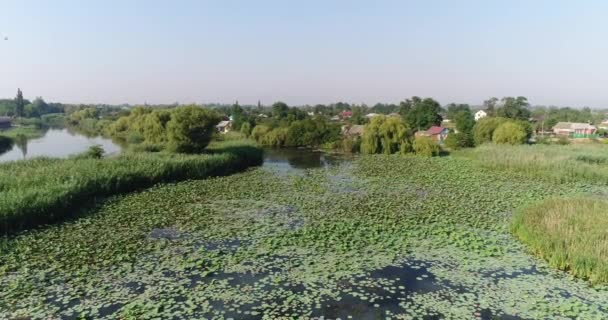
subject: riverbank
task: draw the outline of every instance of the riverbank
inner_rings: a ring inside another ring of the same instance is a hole
[[[529,255],[525,247],[510,234],[511,212],[544,199],[572,194],[601,192],[603,187],[592,183],[558,184],[531,176],[486,169],[465,158],[370,155],[357,157],[354,161],[318,162],[321,168],[295,169],[305,163],[280,160],[276,153],[271,162],[254,170],[223,177],[155,186],[145,191],[112,198],[85,216],[72,222],[25,233],[4,240],[0,257],[0,311],[0,316],[83,317],[112,319],[169,318],[243,318],[318,317],[352,319],[401,318],[505,319],[578,317],[588,319],[606,318],[607,289],[574,278]]]
[[[0,231],[5,234],[65,219],[79,214],[78,206],[92,203],[98,199],[151,186],[157,183],[196,179],[228,174],[262,163],[262,151],[251,144],[236,141],[212,144],[204,155],[195,155],[133,153],[105,159],[51,159],[45,158],[12,162],[0,164],[0,190],[2,190],[2,200],[0,204]]]

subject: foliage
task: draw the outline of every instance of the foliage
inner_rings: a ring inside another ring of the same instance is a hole
[[[504,118],[496,117],[485,117],[477,121],[473,129],[473,137],[476,145],[480,145],[488,142],[492,142],[493,134],[497,127],[508,120]]]
[[[12,141],[14,140],[9,137],[5,137],[7,136],[0,135],[0,154],[1,154],[9,150],[13,147],[14,142]]]
[[[90,147],[89,146],[88,150],[82,153],[76,155],[71,158],[75,159],[99,159],[103,158],[105,151],[101,145],[94,145]]]
[[[531,113],[529,109],[530,105],[525,97],[520,96],[518,97],[505,97],[500,101],[504,104],[496,110],[496,116],[501,117],[518,120],[527,120],[531,117]]]
[[[271,127],[264,125],[258,125],[253,128],[251,135],[251,139],[252,138],[259,143],[261,143],[263,138],[267,133],[271,131]]]
[[[287,129],[287,135],[285,139],[285,146],[292,147],[309,146],[314,147],[322,145],[322,144],[339,140],[340,136],[340,128],[338,125],[330,123],[322,118],[318,117],[313,119],[309,118],[302,120],[292,122]]]
[[[445,140],[445,145],[452,150],[456,150],[464,148],[474,147],[474,141],[472,133],[457,132],[459,133],[450,133]]]
[[[159,182],[178,181],[231,173],[260,163],[262,159],[261,151],[241,142],[232,142],[226,144],[215,146],[208,155],[193,156],[164,154],[125,154],[115,158],[97,159],[93,157],[86,159],[33,159],[0,164],[0,189],[3,195],[0,205],[0,232],[11,233],[42,224],[64,219],[74,213],[73,209],[78,206],[108,195],[123,193],[151,186]],[[97,154],[100,150],[96,147],[89,155]]]
[[[400,113],[409,127],[414,130],[420,131],[429,129],[431,126],[441,124],[442,118],[440,114],[442,110],[439,103],[431,98],[426,98],[422,99],[416,96],[415,96],[400,103]]]
[[[24,114],[24,109],[25,103],[21,89],[18,89],[17,94],[15,100],[14,112],[15,116],[20,117],[22,117]]]
[[[215,126],[221,120],[215,112],[194,106],[178,107],[172,111],[171,119],[167,124],[167,135],[170,150],[182,153],[193,153],[202,152],[209,143],[215,130]]]
[[[411,134],[409,129],[405,123],[400,118],[394,117],[388,117],[381,115],[371,119],[370,123],[366,125],[361,142],[361,152],[368,154],[377,154],[381,153],[386,154],[400,153],[403,154],[411,152]]]
[[[475,124],[474,116],[471,110],[469,105],[465,104],[448,104],[447,114],[448,118],[452,120],[455,124],[456,130],[463,133],[471,133]]]
[[[582,198],[552,198],[519,210],[515,216],[512,226],[513,233],[523,242],[529,246],[532,251],[548,261],[551,266],[559,269],[568,271],[580,278],[588,279],[595,284],[608,282],[608,239],[605,234],[608,227],[608,202],[597,198]]]
[[[359,153],[361,150],[361,137],[357,136],[350,136],[343,138],[341,142],[340,149],[342,152],[351,153]]]
[[[246,123],[243,123],[240,129],[240,132],[247,138],[249,138],[252,132],[251,124],[248,122],[244,122]]]
[[[509,121],[503,123],[497,127],[493,134],[493,142],[499,144],[508,144],[513,145],[522,144],[526,143],[527,139],[527,134],[525,129],[518,123]]]
[[[423,136],[418,136],[414,138],[413,146],[414,152],[418,155],[429,157],[440,155],[439,154],[441,150],[438,144],[429,137]]]

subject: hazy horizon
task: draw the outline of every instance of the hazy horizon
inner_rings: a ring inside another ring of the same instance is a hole
[[[380,1],[372,4],[364,1],[308,1],[304,3],[277,1],[175,1],[91,1],[84,3],[72,0],[46,1],[9,1],[0,4],[0,98],[12,98],[19,86],[29,100],[41,95],[48,101],[70,103],[142,104],[201,103],[210,102],[256,104],[259,99],[265,106],[280,100],[290,105],[325,104],[340,101],[359,104],[394,103],[414,95],[434,98],[444,105],[452,102],[478,105],[491,96],[526,96],[533,105],[546,105],[601,108],[608,107],[608,96],[603,84],[608,82],[608,44],[601,40],[608,32],[608,25],[603,16],[608,10],[608,3],[600,1],[511,1],[502,3],[486,1]]]

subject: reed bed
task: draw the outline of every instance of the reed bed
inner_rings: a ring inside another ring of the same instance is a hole
[[[91,203],[100,198],[146,188],[158,183],[197,179],[225,175],[242,170],[248,167],[261,164],[262,160],[262,151],[251,144],[237,141],[231,141],[211,145],[206,153],[201,155],[186,155],[163,153],[128,153],[115,158],[95,159],[57,159],[43,158],[5,163],[0,165],[0,233],[7,234],[72,217],[78,214],[80,206]]]

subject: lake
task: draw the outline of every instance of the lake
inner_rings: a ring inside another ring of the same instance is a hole
[[[113,142],[109,139],[101,137],[87,137],[83,135],[67,129],[50,129],[40,138],[32,139],[23,144],[16,143],[11,149],[4,153],[0,154],[0,162],[28,159],[44,156],[48,157],[63,158],[86,151],[90,147],[96,145],[102,146],[107,155],[115,154],[121,152],[121,147]]]

